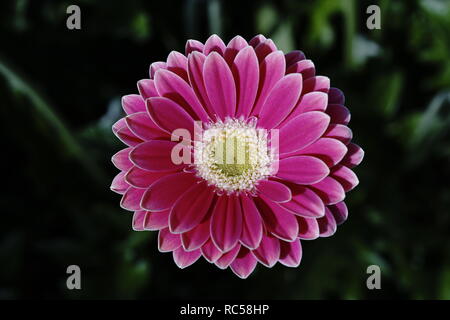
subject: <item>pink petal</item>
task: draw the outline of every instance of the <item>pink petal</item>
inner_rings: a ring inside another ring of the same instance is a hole
[[[330,104],[339,104],[343,105],[345,102],[345,97],[343,93],[340,89],[332,87],[331,87],[328,93],[329,99]]]
[[[154,81],[155,80],[149,79],[144,79],[139,81],[138,81],[137,85],[140,94],[144,100],[150,97],[153,97],[158,96],[158,93],[155,86]]]
[[[287,69],[286,74],[295,73],[301,73],[304,80],[315,76],[315,67],[312,61],[310,60],[302,60],[290,65]]]
[[[157,212],[147,212],[146,218],[144,224],[144,229],[147,230],[155,231],[156,230],[160,230],[168,227],[168,224],[169,210],[165,210],[167,211]]]
[[[259,63],[260,62],[268,55],[273,52],[277,51],[277,48],[273,41],[271,39],[267,39],[263,42],[262,42],[255,47],[255,52],[258,58]]]
[[[341,224],[347,219],[348,215],[348,210],[346,205],[345,202],[340,202],[334,205],[328,206],[329,209],[333,215],[334,218],[338,226],[339,225]]]
[[[325,204],[329,205],[330,204],[334,204],[341,201],[345,199],[345,191],[341,184],[330,176],[328,176],[319,182],[314,184],[310,186],[315,193],[321,197]]]
[[[145,141],[159,139],[170,136],[166,132],[162,131],[153,121],[149,116],[147,112],[139,112],[130,115],[126,117],[126,123],[129,128],[136,136]]]
[[[150,65],[149,72],[150,79],[154,79],[154,77],[156,73],[159,69],[166,69],[167,67],[167,66],[166,62],[158,61],[160,62],[155,62]]]
[[[206,121],[208,120],[208,116],[204,108],[200,103],[191,86],[179,76],[172,72],[160,68],[155,75],[155,85],[160,96],[168,98],[172,100],[182,107],[196,120]]]
[[[122,128],[127,126],[125,119],[126,118],[122,118],[120,119],[112,125],[112,130],[115,135],[119,129],[120,130]]]
[[[135,147],[130,153],[130,159],[134,164],[142,169],[154,172],[168,172],[180,170],[186,165],[182,164],[174,164],[171,158],[172,148],[177,144],[171,141],[157,140],[153,140],[142,143]]]
[[[205,183],[200,183],[194,185],[183,194],[175,203],[169,217],[169,224],[171,232],[176,233],[182,233],[190,230],[197,226],[203,219],[206,215],[213,201],[214,195],[213,190],[205,185]]]
[[[242,230],[242,211],[238,197],[232,196],[220,196],[213,211],[211,219],[211,238],[218,248],[223,252],[228,252],[238,243]]]
[[[139,210],[134,212],[132,220],[132,227],[134,231],[143,231],[144,229],[144,222],[147,212],[143,210]]]
[[[142,207],[153,212],[158,211],[162,211],[170,209],[180,197],[198,181],[194,174],[190,173],[178,172],[180,173],[169,174],[162,177],[151,185],[145,193],[142,199]]]
[[[262,107],[265,102],[268,95],[276,83],[281,79],[282,79],[285,73],[285,59],[282,51],[277,51],[268,55],[262,62],[260,66],[260,73],[259,88],[256,101],[254,107],[252,111],[252,115],[258,115]]]
[[[255,48],[258,45],[266,40],[266,37],[260,34],[259,34],[255,36],[249,41],[249,45]]]
[[[134,166],[126,173],[125,178],[126,182],[133,186],[137,188],[143,188],[147,189],[150,185],[159,179],[167,174],[168,173],[155,172],[151,172],[140,168],[135,166]]]
[[[327,137],[336,139],[344,143],[344,144],[348,144],[351,140],[353,136],[353,134],[350,128],[344,125],[338,124],[331,124],[328,128],[324,134],[324,137]]]
[[[115,192],[119,194],[124,194],[127,189],[128,189],[129,185],[125,180],[124,178],[125,176],[125,172],[123,171],[121,172],[115,176],[111,184],[110,189]]]
[[[201,223],[191,230],[181,234],[181,239],[183,247],[186,251],[190,251],[195,250],[199,248],[209,239],[210,235],[210,218]]]
[[[122,97],[122,106],[126,114],[132,114],[138,112],[145,111],[145,103],[143,99],[140,95],[135,94],[131,94]]]
[[[267,98],[261,109],[259,116],[258,126],[269,129],[276,127],[280,123],[281,123],[292,110],[296,104],[300,96],[302,89],[302,76],[299,74],[291,74],[284,77],[277,82],[267,97]]]
[[[179,105],[173,101],[167,98],[159,97],[155,97],[147,100],[148,113],[153,121],[157,124],[158,127],[172,135],[176,129],[185,129],[189,131],[191,137],[195,136],[194,135],[194,119]]]
[[[346,193],[347,192],[351,190],[359,184],[359,181],[355,173],[350,169],[346,167],[341,165],[336,165],[338,166],[333,167],[331,171],[331,176],[339,182],[343,187]]]
[[[185,51],[186,55],[188,55],[193,52],[195,51],[199,52],[203,52],[204,48],[204,44],[199,41],[190,39],[192,40],[187,40],[185,47]]]
[[[209,240],[201,247],[201,251],[206,260],[211,263],[215,263],[222,255],[222,252],[218,249],[212,241],[213,240]]]
[[[206,56],[213,52],[218,52],[222,57],[225,51],[226,47],[226,46],[220,37],[215,34],[213,34],[206,40],[203,52]]]
[[[120,129],[115,133],[118,138],[124,143],[129,146],[135,146],[143,142],[143,140],[138,137],[127,127],[124,127]]]
[[[279,135],[279,150],[280,154],[292,152],[302,149],[310,145],[319,139],[327,129],[330,120],[329,116],[322,112],[313,111],[311,112],[304,113],[293,119],[280,128]]]
[[[177,249],[177,248],[181,247],[181,244],[180,235],[176,234],[172,234],[169,230],[169,228],[165,228],[160,230],[158,236],[158,248],[160,252],[170,252]]]
[[[201,104],[205,107],[207,112],[210,117],[214,114],[214,110],[211,106],[206,90],[203,78],[203,71],[204,65],[206,58],[202,53],[198,52],[193,52],[188,58],[188,72],[189,78],[191,85]]]
[[[245,195],[241,195],[240,199],[243,213],[243,222],[241,239],[240,240],[243,245],[251,249],[254,249],[258,247],[261,241],[263,228],[262,227],[262,222],[261,217],[255,204],[252,198]]]
[[[351,117],[350,112],[345,106],[337,104],[329,104],[326,109],[326,113],[330,115],[331,119],[331,123],[336,124],[340,124],[347,125],[350,121]]]
[[[347,152],[347,147],[343,143],[338,140],[330,138],[320,138],[312,144],[307,147],[296,152],[296,154],[307,155],[313,156],[318,158],[325,162],[327,166],[331,167],[335,165],[341,161]]]
[[[140,204],[142,196],[145,191],[145,189],[133,188],[135,187],[130,186],[126,192],[124,194],[121,200],[120,206],[124,209],[127,210],[132,211],[141,210]]]
[[[299,50],[295,50],[290,52],[285,55],[286,64],[287,68],[300,61],[305,59],[305,56],[303,52]]]
[[[240,250],[241,246],[238,244],[236,244],[232,249],[222,255],[219,259],[215,261],[215,265],[221,269],[225,269],[234,261],[238,254]]]
[[[236,109],[236,90],[233,76],[230,69],[222,56],[215,52],[213,52],[207,57],[204,65],[203,76],[207,93],[212,107],[214,108],[215,112],[220,119],[224,120],[226,116],[234,116]]]
[[[192,251],[187,252],[181,247],[180,247],[174,251],[173,252],[173,258],[177,266],[182,269],[187,267],[191,265],[197,261],[200,257],[201,253],[200,249],[199,249]]]
[[[113,155],[111,160],[114,165],[119,169],[123,171],[128,171],[133,165],[129,158],[129,155],[132,149],[133,148],[125,148]]]
[[[247,117],[250,113],[253,107],[258,89],[259,81],[259,67],[257,58],[255,53],[253,47],[249,46],[239,52],[234,60],[232,68],[237,90],[237,110],[236,115],[237,117],[242,116]]]
[[[253,254],[258,261],[267,267],[271,268],[275,265],[278,260],[280,256],[280,240],[272,236],[268,235],[263,235],[263,237],[260,246],[256,249],[252,251]]]
[[[324,112],[326,110],[328,103],[328,97],[326,93],[315,91],[316,92],[305,93],[300,99],[293,114],[299,114],[310,111],[320,111]]]
[[[324,178],[329,174],[329,169],[324,162],[316,158],[308,156],[295,156],[289,158],[281,159],[279,162],[279,168],[276,174],[277,177],[291,181],[295,183],[308,185],[313,184],[318,182]]]
[[[325,214],[324,211],[324,206],[323,202],[319,196],[311,190],[302,186],[296,185],[291,187],[292,195],[292,200],[289,202],[280,204],[282,207],[297,215],[308,217],[321,217]]]
[[[292,241],[297,238],[298,232],[298,225],[295,216],[290,212],[285,209],[276,203],[266,198],[262,197],[259,200],[255,200],[260,213],[266,227],[270,232],[278,238],[284,240],[288,241]]]
[[[309,218],[297,216],[297,220],[299,227],[299,233],[298,235],[300,239],[309,240],[313,240],[319,237],[320,233],[319,229],[319,225],[316,218]]]
[[[360,164],[364,157],[364,152],[362,148],[357,145],[353,143],[351,143],[347,146],[348,150],[348,151],[346,155],[341,162],[341,164],[346,166],[350,168],[352,168]]]
[[[257,265],[257,261],[253,255],[251,254],[250,250],[244,247],[241,247],[239,253],[231,264],[230,267],[234,273],[238,276],[243,279],[245,279],[252,273],[256,266]]]
[[[330,80],[328,77],[322,76],[316,76],[305,80],[303,84],[303,89],[304,93],[306,93],[314,91],[319,91],[323,92],[328,93],[330,86]]]
[[[302,95],[293,110],[286,119],[284,119],[280,126],[281,127],[289,123],[293,119],[304,113],[312,111],[317,111],[324,112],[327,106],[328,100],[326,93],[320,92],[311,92],[304,95]]]
[[[186,81],[188,81],[187,68],[187,64],[188,62],[186,56],[185,56],[179,52],[175,51],[173,51],[168,55],[167,62],[167,70],[174,72]]]
[[[271,180],[261,180],[258,184],[257,189],[261,194],[273,201],[278,203],[287,202],[292,199],[292,194],[290,188],[285,185],[279,182]]]
[[[238,35],[233,38],[228,44],[224,54],[224,58],[227,63],[231,66],[237,54],[243,49],[248,46],[248,44],[246,40],[242,37]]]
[[[331,212],[327,207],[324,212],[326,212],[324,217],[318,219],[319,228],[320,232],[320,237],[327,237],[331,236],[336,232],[337,226],[336,222]]]
[[[296,241],[290,242],[280,241],[280,255],[279,262],[284,265],[288,267],[298,267],[300,264],[302,256],[302,249],[301,244],[299,239],[294,240]]]

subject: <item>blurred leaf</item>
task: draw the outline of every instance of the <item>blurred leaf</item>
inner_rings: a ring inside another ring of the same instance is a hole
[[[424,112],[411,138],[411,146],[415,147],[426,140],[429,141],[441,133],[444,128],[450,129],[450,92],[443,92],[435,96]]]
[[[211,34],[216,34],[220,36],[221,36],[222,32],[222,17],[221,2],[218,0],[212,0],[208,1],[208,16],[210,31]]]
[[[356,33],[356,15],[355,4],[354,0],[341,0],[340,3],[341,4],[344,16],[345,29],[344,30],[344,39],[345,43],[344,48],[344,55],[346,63],[349,68],[353,67],[355,65],[353,43]]]
[[[133,29],[132,33],[135,39],[139,41],[143,41],[147,40],[150,34],[150,25],[149,18],[147,14],[143,12],[139,12],[133,19],[131,23],[132,31]]]
[[[380,110],[383,115],[387,118],[392,118],[395,114],[400,104],[402,90],[403,88],[403,73],[400,71],[391,71],[384,75],[379,77],[375,83],[373,92],[374,96],[373,99],[374,103]]]
[[[38,115],[48,124],[55,129],[60,138],[64,150],[75,156],[94,178],[100,181],[104,181],[104,172],[85,154],[87,154],[63,122],[55,113],[49,103],[42,98],[37,92],[4,63],[0,60],[0,73],[8,82],[12,90],[27,97],[30,101],[32,106],[36,109]]]
[[[450,300],[450,272],[449,263],[445,264],[443,269],[442,272],[440,281],[440,290],[438,299],[449,300]]]
[[[353,45],[352,51],[352,56],[355,66],[360,66],[366,63],[369,58],[376,57],[380,55],[381,49],[379,45],[375,42],[370,40],[366,37],[362,35],[357,35],[354,40]]]
[[[276,44],[278,48],[279,49],[284,51],[285,52],[289,52],[295,49],[294,39],[293,38],[292,25],[289,21],[285,21],[287,22],[282,23],[271,36],[271,37]]]
[[[256,18],[256,22],[257,26],[256,27],[259,33],[265,34],[269,34],[273,29],[276,25],[279,20],[278,14],[277,13],[273,6],[269,4],[264,4],[258,11]]]
[[[312,10],[310,24],[310,29],[308,33],[309,46],[317,46],[323,48],[328,48],[333,43],[335,35],[334,34],[333,29],[330,24],[330,16],[336,13],[341,11],[341,5],[342,1],[330,0],[321,0],[315,2]]]

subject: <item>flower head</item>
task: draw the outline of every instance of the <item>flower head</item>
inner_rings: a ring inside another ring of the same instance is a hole
[[[133,229],[138,230],[159,230],[158,246],[161,252],[172,252],[176,264],[181,268],[189,266],[201,257],[223,269],[230,267],[239,277],[246,278],[255,268],[258,262],[270,268],[278,262],[290,267],[299,266],[302,254],[301,241],[330,236],[347,217],[347,208],[344,202],[345,194],[358,184],[358,179],[351,169],[362,161],[363,150],[352,142],[352,132],[347,125],[350,120],[350,112],[344,105],[344,95],[339,89],[330,87],[330,78],[315,75],[315,66],[300,50],[285,54],[277,49],[273,41],[259,34],[248,42],[238,35],[227,44],[214,34],[204,43],[189,39],[185,54],[172,51],[165,62],[151,63],[149,79],[138,81],[139,94],[123,96],[122,103],[126,116],[113,125],[113,132],[128,146],[114,155],[112,161],[121,172],[114,178],[110,189],[122,195],[121,207],[133,212]]]

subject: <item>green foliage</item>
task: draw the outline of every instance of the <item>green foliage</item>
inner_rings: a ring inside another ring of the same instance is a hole
[[[67,1],[22,1],[9,2],[9,9],[1,11],[0,85],[4,170],[6,179],[0,200],[3,216],[3,231],[0,236],[0,298],[194,298],[349,299],[374,298],[450,299],[450,189],[448,185],[450,172],[450,2],[437,0],[381,1],[382,30],[366,29],[366,9],[373,1],[338,0],[302,1],[293,0],[239,1],[143,1],[78,1],[82,11],[82,31],[69,31],[65,27]],[[110,157],[122,147],[109,128],[120,116],[120,96],[136,92],[135,81],[147,77],[148,63],[164,59],[171,50],[183,51],[185,39],[205,40],[213,31],[228,40],[238,33],[248,38],[260,32],[274,39],[282,50],[300,49],[316,64],[317,73],[331,77],[331,85],[343,89],[352,117],[351,125],[355,141],[365,149],[366,159],[356,170],[361,184],[346,196],[350,216],[333,237],[303,243],[303,262],[297,270],[276,265],[271,271],[261,266],[244,282],[228,271],[218,270],[203,261],[181,271],[174,265],[171,255],[158,253],[155,233],[131,231],[131,214],[119,208],[120,197],[109,191],[109,184],[117,170],[110,163]],[[82,269],[82,291],[70,291],[65,288],[66,267],[77,263]],[[372,264],[380,265],[382,272],[382,291],[366,289],[366,267]]]

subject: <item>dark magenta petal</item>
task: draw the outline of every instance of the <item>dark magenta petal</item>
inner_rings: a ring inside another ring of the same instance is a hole
[[[144,223],[144,229],[147,230],[155,231],[156,230],[160,230],[168,227],[168,224],[169,210],[165,210],[167,211],[155,212],[151,212],[147,211],[147,214]]]
[[[257,208],[252,198],[245,195],[241,195],[241,206],[244,213],[243,216],[243,222],[241,239],[240,240],[243,245],[251,249],[254,249],[258,247],[260,243],[262,238],[263,228],[261,217]]]
[[[268,235],[264,235],[261,242],[260,246],[256,249],[251,252],[257,260],[265,266],[270,268],[274,266],[278,260],[280,256],[280,240],[272,236]]]
[[[277,177],[299,184],[307,185],[316,183],[320,181],[324,178],[329,174],[329,169],[324,162],[314,157],[308,156],[295,156],[279,160],[279,168],[276,174]]]
[[[261,194],[275,202],[281,203],[290,201],[292,198],[292,194],[290,188],[285,185],[279,182],[271,180],[263,180],[258,183],[257,189]]]
[[[320,237],[328,237],[333,235],[336,231],[337,227],[336,220],[335,220],[333,215],[329,209],[325,207],[325,216],[316,220],[318,221],[320,233]]]
[[[182,195],[199,181],[194,174],[190,173],[178,172],[180,173],[166,174],[152,184],[145,193],[142,199],[142,207],[150,211],[162,211],[170,209]]]
[[[221,255],[221,257],[215,261],[215,265],[220,268],[222,269],[226,269],[234,260],[238,254],[240,250],[240,244],[236,244],[232,249],[225,253]]]
[[[136,188],[131,186],[130,186],[124,194],[121,200],[120,204],[122,208],[131,211],[141,210],[140,201],[141,203],[142,196],[145,191],[145,189]]]
[[[279,135],[279,150],[281,154],[298,151],[312,144],[322,136],[327,129],[330,120],[329,116],[322,112],[314,111],[310,112],[304,113],[293,119],[280,128]]]
[[[204,44],[199,41],[195,40],[188,40],[186,43],[185,47],[185,51],[186,55],[190,55],[189,54],[195,51],[198,52],[203,52],[204,46]]]
[[[218,52],[217,53],[223,56],[226,48],[226,46],[223,41],[220,37],[214,34],[213,34],[206,40],[203,52],[207,57],[210,53],[214,52]]]
[[[280,263],[288,267],[298,267],[300,264],[302,256],[302,249],[301,244],[299,239],[294,240],[296,241],[288,242],[284,241],[280,241],[280,257],[279,259]]]
[[[236,111],[236,89],[234,79],[231,71],[228,65],[221,55],[215,52],[213,52],[207,57],[204,65],[203,74],[205,85],[209,100],[214,111],[218,118],[224,120],[228,116],[234,116]]]
[[[364,152],[362,148],[357,145],[353,143],[351,143],[346,147],[348,148],[348,152],[347,153],[343,159],[340,164],[344,165],[350,168],[352,168],[360,164],[363,159],[364,155]]]
[[[202,182],[194,185],[189,189],[177,200],[172,208],[169,218],[169,224],[171,232],[176,233],[182,233],[190,230],[197,226],[203,219],[206,215],[212,203],[214,196],[214,192]]]
[[[242,211],[239,198],[235,196],[219,196],[211,218],[211,238],[218,248],[223,252],[228,252],[238,243],[242,230]]]
[[[181,246],[181,244],[180,235],[171,233],[168,228],[165,228],[160,230],[158,236],[158,248],[160,252],[170,252],[175,250]]]
[[[168,172],[181,170],[185,166],[183,163],[179,164],[175,164],[172,160],[171,154],[176,142],[160,140],[154,140],[142,143],[136,146],[130,153],[130,159],[134,164],[142,169],[154,172]]]
[[[230,267],[234,273],[238,276],[243,279],[245,279],[252,273],[255,268],[257,264],[257,261],[250,251],[250,250],[244,247],[241,247],[239,253],[231,264]]]
[[[144,229],[144,220],[145,222],[147,212],[144,210],[139,210],[134,212],[132,220],[132,227],[134,231],[143,231]]]
[[[187,267],[191,265],[197,261],[200,257],[201,253],[200,249],[199,249],[192,251],[186,251],[180,246],[179,248],[173,251],[173,257],[174,261],[178,267],[182,269]]]
[[[341,224],[347,219],[348,215],[348,210],[346,205],[345,202],[340,202],[336,204],[328,206],[329,209],[333,215],[337,224]]]
[[[302,186],[296,185],[291,187],[292,195],[292,200],[286,203],[279,204],[284,208],[288,210],[297,215],[307,217],[321,217],[325,214],[324,209],[324,204],[322,200],[315,192],[308,188]]]
[[[232,69],[236,85],[237,95],[237,107],[236,116],[238,117],[242,116],[247,117],[250,113],[253,107],[259,86],[259,70],[258,61],[255,53],[253,47],[248,46],[237,54],[232,65]]]

